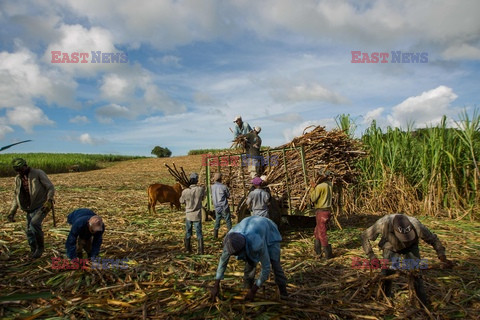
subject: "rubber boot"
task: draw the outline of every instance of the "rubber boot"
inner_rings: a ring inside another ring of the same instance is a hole
[[[286,287],[286,285],[281,285],[280,287],[279,285],[280,297],[282,299],[287,299],[288,297],[288,293]]]
[[[30,249],[31,251],[30,256],[31,258],[37,249],[37,246],[36,241],[32,240],[29,239],[28,243],[29,243]]]
[[[254,283],[254,279],[244,279],[244,283],[243,288],[246,289],[251,289]]]
[[[386,296],[386,297],[391,298],[393,297],[392,290],[393,281],[391,280],[383,280],[382,287],[383,290]],[[383,268],[381,272],[384,276],[388,276],[391,275],[395,273],[393,270],[384,269]]]
[[[319,240],[317,239],[315,239],[314,242],[314,247],[315,253],[319,256],[323,255],[322,254],[321,245]]]
[[[218,229],[214,229],[214,238],[217,239],[218,237]]]
[[[192,251],[191,246],[191,238],[184,238],[184,240],[185,250],[189,253],[193,252]]]
[[[204,253],[203,238],[202,239],[198,239],[198,245],[197,254],[203,255]]]
[[[323,246],[322,248],[326,259],[330,259],[333,258],[332,249],[331,245],[330,244],[326,246]]]
[[[36,246],[37,246],[36,250],[32,256],[33,259],[36,259],[41,257],[44,251],[44,235],[42,234],[40,234],[36,236]]]
[[[414,280],[414,288],[417,296],[422,303],[429,309],[430,309],[431,305],[424,287],[422,278],[416,277]]]

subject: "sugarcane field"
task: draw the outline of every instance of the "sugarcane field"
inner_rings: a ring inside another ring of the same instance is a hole
[[[430,210],[423,199],[409,193],[411,188],[400,174],[391,174],[391,181],[380,182],[381,186],[358,187],[364,180],[359,164],[373,166],[366,163],[375,151],[372,144],[348,136],[343,129],[329,130],[320,126],[306,129],[303,135],[282,146],[261,151],[266,158],[277,154],[275,161],[263,162],[263,186],[268,187],[274,201],[270,202],[269,218],[257,218],[275,221],[281,233],[281,264],[286,277],[286,297],[279,293],[272,271],[252,300],[245,300],[243,261],[231,258],[217,297],[211,297],[227,227],[223,221],[214,238],[215,210],[207,203],[210,192],[202,204],[203,253],[197,251],[196,234],[192,236],[193,251],[184,246],[185,228],[185,209],[158,202],[155,214],[150,208],[147,190],[152,183],[171,185],[177,182],[188,187],[190,172],[199,172],[198,185],[211,186],[213,174],[220,172],[229,188],[233,225],[252,214],[242,199],[252,184],[242,147],[242,136],[232,142],[232,148],[217,154],[203,154],[163,158],[128,159],[116,162],[97,170],[47,174],[55,188],[55,220],[50,212],[43,221],[45,248],[40,258],[32,259],[25,234],[26,216],[17,213],[15,222],[10,222],[3,216],[0,243],[1,282],[0,313],[2,319],[104,319],[108,318],[149,319],[423,319],[479,318],[480,262],[478,255],[480,244],[478,201],[465,211],[453,206],[448,208],[432,201],[431,206],[439,205],[439,210]],[[409,265],[406,258],[394,274],[386,275],[381,271],[392,267],[393,262],[385,259],[371,261],[362,248],[362,233],[382,216],[401,212],[410,213],[436,235],[445,248],[450,266],[439,260],[434,247],[420,240],[421,260]],[[67,259],[65,245],[71,226],[67,222],[67,215],[78,208],[89,208],[102,217],[105,227],[99,256],[84,263],[78,259]],[[315,214],[308,195],[310,187],[306,178],[327,167],[333,175],[333,217],[328,224],[328,240],[334,251],[329,258],[317,252],[314,244]],[[0,178],[1,197],[5,212],[12,199],[13,181],[12,176]],[[414,279],[421,273],[429,305],[423,304],[416,293]],[[384,286],[385,278],[393,279],[393,294],[387,297]]]

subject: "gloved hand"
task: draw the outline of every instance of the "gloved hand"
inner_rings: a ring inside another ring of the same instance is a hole
[[[246,301],[253,301],[257,291],[260,288],[255,284],[254,284],[247,294],[244,299]]]
[[[443,255],[439,257],[440,261],[442,261],[443,265],[443,267],[449,269],[451,268],[456,264],[452,261],[447,259],[445,255]]]
[[[211,290],[211,301],[214,302],[215,302],[216,298],[218,295],[220,287],[220,280],[216,280],[214,286]]]
[[[7,216],[7,220],[10,222],[15,222],[15,218],[14,220],[15,213],[11,213]]]
[[[49,199],[43,204],[42,209],[42,210],[47,212],[51,210],[53,206],[53,200]]]

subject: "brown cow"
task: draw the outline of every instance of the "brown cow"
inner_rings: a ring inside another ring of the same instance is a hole
[[[148,209],[150,214],[153,208],[153,214],[157,214],[155,208],[157,202],[161,203],[165,203],[169,202],[170,204],[171,210],[173,210],[173,205],[175,205],[177,210],[180,210],[181,208],[179,200],[182,192],[182,187],[180,183],[176,183],[176,184],[172,186],[161,184],[153,184],[148,187]]]

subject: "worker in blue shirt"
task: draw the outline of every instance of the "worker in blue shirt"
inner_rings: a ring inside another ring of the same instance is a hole
[[[248,123],[244,122],[243,121],[241,116],[236,116],[233,122],[236,123],[234,130],[234,139],[241,135],[245,135],[251,132],[252,130],[251,126]]]
[[[95,214],[92,210],[85,208],[81,208],[70,213],[67,218],[67,222],[72,225],[71,229],[66,242],[67,255],[69,259],[79,258],[81,259],[83,254],[83,250],[85,250],[89,258],[94,258],[98,256],[102,242],[102,239],[105,227],[101,217]]]
[[[286,288],[286,278],[280,263],[280,243],[282,238],[275,223],[267,218],[259,216],[251,216],[244,219],[230,230],[224,238],[222,255],[217,268],[215,285],[211,292],[213,301],[218,294],[220,282],[223,278],[230,256],[235,255],[237,259],[245,261],[244,277],[245,283],[250,289],[245,298],[248,301],[253,301],[256,293],[259,288],[268,278],[272,266],[275,277],[275,282],[279,288],[281,298],[286,298],[288,295]],[[254,283],[255,269],[258,262],[261,262],[261,271],[260,276]]]

